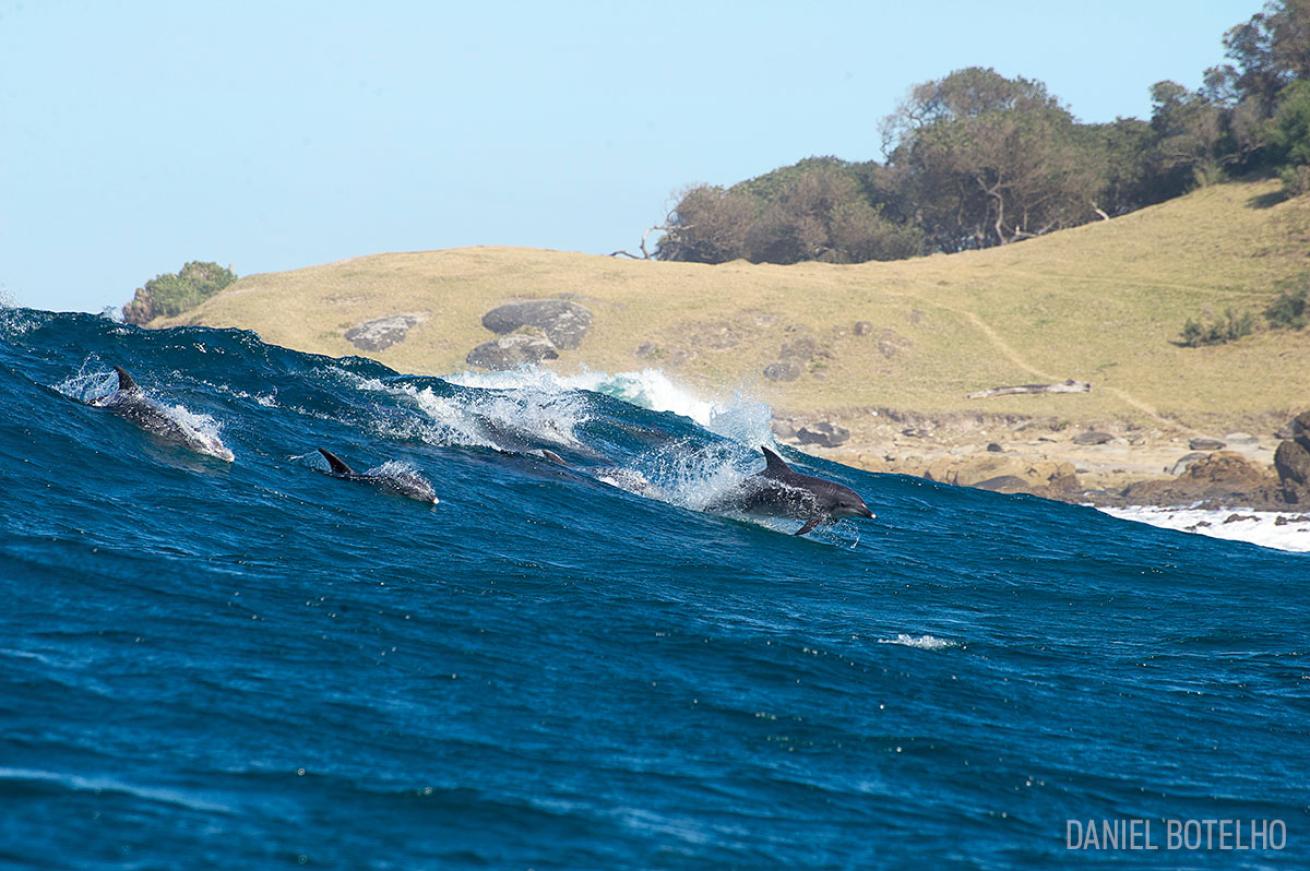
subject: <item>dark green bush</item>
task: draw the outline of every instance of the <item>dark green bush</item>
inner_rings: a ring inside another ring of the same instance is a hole
[[[1181,332],[1178,343],[1185,347],[1196,347],[1222,344],[1235,341],[1254,332],[1256,323],[1254,314],[1248,310],[1238,315],[1229,307],[1223,317],[1208,323],[1188,318]]]
[[[1303,273],[1278,285],[1280,294],[1265,311],[1265,316],[1271,328],[1300,330],[1310,323],[1310,285],[1310,273]]]

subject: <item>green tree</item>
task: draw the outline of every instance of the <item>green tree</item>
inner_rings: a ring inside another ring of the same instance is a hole
[[[1095,216],[1093,203],[1099,186],[1097,162],[1088,159],[1086,140],[1079,137],[1071,114],[1037,81],[1021,78],[1008,79],[991,69],[974,67],[956,71],[944,78],[916,86],[897,112],[883,120],[884,140],[891,147],[890,162],[897,166],[932,248],[949,251],[1008,243],[1081,223]]]
[[[1277,111],[1268,128],[1269,151],[1283,181],[1285,192],[1289,195],[1297,195],[1310,192],[1310,80],[1293,82],[1281,92]]]
[[[174,316],[190,309],[235,281],[237,276],[232,270],[211,262],[192,261],[185,264],[179,272],[158,275],[136,290],[134,297],[123,309],[123,319],[129,323],[144,324],[158,317]]]

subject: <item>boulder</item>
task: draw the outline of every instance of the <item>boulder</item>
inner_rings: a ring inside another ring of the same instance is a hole
[[[559,354],[552,342],[547,337],[526,333],[515,333],[478,345],[466,356],[466,362],[471,365],[492,370],[510,370],[526,365],[536,364],[543,360],[557,359]]]
[[[1229,451],[1215,451],[1193,460],[1179,478],[1141,481],[1130,485],[1121,493],[1125,499],[1133,504],[1183,505],[1206,502],[1222,505],[1265,505],[1277,500],[1272,480],[1264,468],[1237,453]]]
[[[1199,460],[1203,459],[1209,454],[1197,451],[1186,454],[1179,458],[1172,467],[1168,470],[1170,474],[1176,477],[1184,474],[1191,465]]]
[[[1073,437],[1072,442],[1077,445],[1086,446],[1102,445],[1113,441],[1115,437],[1112,434],[1101,431],[1090,430],[1078,434]]]
[[[788,382],[797,380],[801,375],[803,371],[801,364],[794,359],[787,359],[773,362],[764,367],[763,373],[766,378],[772,381]]]
[[[363,322],[351,327],[345,331],[345,338],[358,348],[365,351],[374,352],[380,351],[404,341],[409,330],[422,320],[422,316],[410,314],[399,314]]]
[[[1310,483],[1310,451],[1298,441],[1288,441],[1281,442],[1276,451],[1274,457],[1274,467],[1284,487],[1291,486],[1304,486]]]
[[[856,336],[865,336],[870,334],[873,330],[873,326],[871,322],[862,320],[854,323],[853,331]]]
[[[512,333],[525,327],[535,328],[545,333],[554,347],[560,349],[576,349],[588,331],[592,322],[592,313],[585,307],[575,301],[560,299],[544,299],[508,303],[497,307],[485,313],[481,321],[485,327],[495,333],[503,335]]]
[[[1032,488],[1027,480],[1015,475],[1002,475],[979,482],[973,486],[979,489],[1011,494],[1029,492]]]
[[[1225,442],[1217,439],[1206,437],[1196,437],[1189,440],[1188,446],[1190,451],[1216,451],[1223,450],[1226,446]]]
[[[1262,468],[1239,454],[1228,451],[1216,451],[1190,465],[1185,475],[1194,481],[1227,486],[1258,486],[1267,482],[1267,475]]]
[[[802,444],[812,444],[830,448],[838,447],[848,441],[850,437],[850,431],[843,426],[826,421],[803,426],[796,431],[796,440]]]
[[[1004,448],[999,443],[991,442],[986,445],[986,452],[999,453],[1004,452]]]
[[[1310,411],[1302,413],[1292,420],[1290,427],[1292,434],[1292,438],[1308,450],[1310,450]]]

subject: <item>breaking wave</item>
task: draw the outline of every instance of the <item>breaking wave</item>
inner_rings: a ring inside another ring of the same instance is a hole
[[[782,448],[787,461],[859,491],[878,515],[796,538],[796,523],[706,513],[763,465],[758,446],[770,443],[767,407],[744,398],[709,402],[661,373],[410,376],[361,358],[331,359],[268,345],[249,332],[192,328],[146,331],[89,316],[0,310],[0,638],[0,762],[0,861],[27,866],[397,866],[670,867],[1066,864],[1064,820],[1105,816],[1285,818],[1290,833],[1306,828],[1305,557],[1122,521],[1094,510],[855,470]],[[221,438],[235,462],[213,463],[88,403],[113,388],[112,365],[123,365],[172,419]],[[441,497],[434,506],[322,474],[321,447],[361,470],[423,476]],[[1306,865],[1310,841],[1288,837],[1286,861]]]

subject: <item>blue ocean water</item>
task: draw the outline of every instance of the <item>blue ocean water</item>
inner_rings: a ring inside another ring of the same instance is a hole
[[[1305,867],[1310,861],[1310,598],[1306,557],[1137,525],[1079,507],[861,472],[784,450],[797,467],[853,486],[879,515],[797,539],[786,523],[761,524],[695,510],[756,468],[768,418],[748,403],[704,429],[686,418],[541,380],[494,389],[398,374],[372,361],[317,357],[266,345],[248,332],[191,328],[147,332],[92,316],[0,311],[0,863],[34,867],[477,866],[555,868],[774,866],[1049,866],[1104,859],[1143,864]],[[1164,819],[1283,819],[1287,838],[1280,852],[1069,853],[1067,819],[1152,819],[1162,847]],[[235,455],[231,463],[165,443],[84,400],[110,389],[112,364],[124,365],[154,398]],[[319,445],[361,468],[396,460],[429,478],[441,500],[433,507],[320,473]],[[561,454],[570,469],[531,455],[543,447]]]

